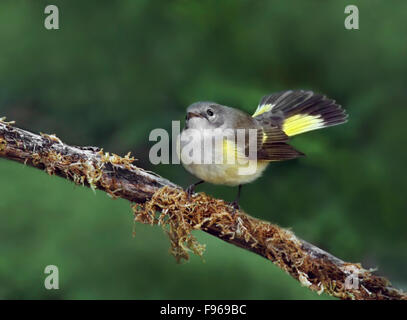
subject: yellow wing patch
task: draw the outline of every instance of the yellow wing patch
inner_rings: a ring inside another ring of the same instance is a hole
[[[297,114],[286,119],[283,124],[283,130],[288,136],[292,136],[300,134],[309,131],[317,129],[324,127],[324,120],[318,115],[315,116],[303,114]]]
[[[262,105],[258,106],[258,107],[255,112],[252,116],[253,117],[259,116],[260,115],[266,112],[271,111],[274,106],[273,104],[266,104]]]

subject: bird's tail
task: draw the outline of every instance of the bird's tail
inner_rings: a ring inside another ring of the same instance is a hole
[[[271,120],[280,124],[281,128],[288,136],[294,136],[302,133],[343,123],[347,121],[347,115],[344,109],[333,100],[319,94],[316,94],[311,91],[298,90],[294,91],[289,90],[277,93],[263,97],[253,117],[264,123]]]

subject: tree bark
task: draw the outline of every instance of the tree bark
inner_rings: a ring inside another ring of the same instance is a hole
[[[172,251],[178,259],[188,259],[188,250],[201,255],[205,246],[199,245],[191,234],[192,230],[199,229],[232,244],[253,252],[271,261],[307,287],[320,293],[325,292],[333,296],[343,299],[407,299],[407,295],[391,286],[388,280],[374,274],[357,263],[348,263],[297,237],[290,231],[273,224],[252,217],[242,212],[233,213],[233,209],[225,202],[200,193],[190,197],[180,187],[155,173],[146,171],[132,164],[133,160],[129,154],[123,157],[107,153],[96,147],[87,147],[69,146],[54,136],[45,134],[38,135],[18,128],[9,123],[0,120],[0,157],[17,161],[83,185],[106,192],[113,198],[120,197],[132,202],[136,221],[147,223],[165,225],[170,238]],[[159,216],[154,213],[161,212]]]

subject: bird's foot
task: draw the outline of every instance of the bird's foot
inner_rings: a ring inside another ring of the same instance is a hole
[[[229,203],[229,204],[233,209],[232,213],[233,215],[237,212],[235,211],[238,211],[240,210],[240,206],[238,201],[237,200],[233,200],[235,201]]]
[[[195,192],[195,184],[193,184],[189,186],[185,189],[186,194],[187,192],[188,199],[191,199],[192,196]]]
[[[195,187],[200,184],[204,183],[204,181],[202,180],[197,182],[193,184],[192,184],[188,187],[185,189],[186,194],[187,192],[188,198],[189,199],[191,199],[192,196],[195,192]]]

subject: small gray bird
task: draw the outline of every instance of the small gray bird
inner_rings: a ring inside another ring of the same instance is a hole
[[[188,171],[200,179],[197,183],[193,184],[187,188],[188,195],[192,195],[196,185],[205,182],[239,187],[237,197],[231,204],[235,209],[239,209],[239,201],[242,185],[253,181],[260,177],[270,162],[293,159],[305,155],[288,144],[289,138],[302,133],[343,123],[347,121],[347,113],[334,101],[324,96],[310,91],[298,90],[290,90],[267,95],[262,98],[255,113],[251,116],[243,111],[211,102],[195,102],[187,108],[186,122],[185,127],[181,134],[181,138],[193,129],[199,132],[204,132],[215,129],[220,129],[222,133],[228,131],[219,147],[215,147],[213,151],[224,155],[231,156],[235,161],[223,161],[219,163],[185,162],[181,155],[181,162]],[[251,128],[257,132],[255,154],[248,154],[248,142],[238,144],[236,136],[229,134],[243,129],[247,138],[247,133]],[[241,174],[243,168],[254,164],[255,169],[248,174]],[[192,143],[203,145],[204,133]],[[186,148],[186,144],[181,142],[179,146],[179,152]]]

